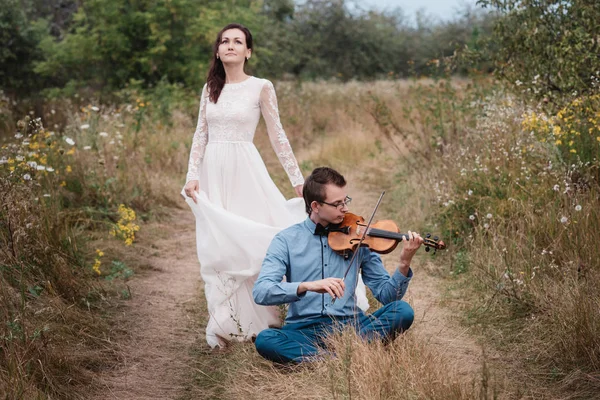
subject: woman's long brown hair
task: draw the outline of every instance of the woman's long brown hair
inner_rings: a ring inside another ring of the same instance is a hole
[[[207,78],[207,83],[210,99],[213,103],[217,103],[218,99],[225,84],[226,76],[224,67],[222,61],[216,57],[222,38],[222,34],[226,31],[232,29],[240,29],[245,35],[247,48],[252,50],[253,46],[253,39],[250,30],[241,24],[233,23],[227,25],[218,33],[217,38],[213,46],[213,54]],[[246,58],[244,65],[249,61]]]

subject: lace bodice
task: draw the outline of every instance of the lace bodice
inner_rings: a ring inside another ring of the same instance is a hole
[[[268,80],[251,77],[242,82],[225,85],[216,104],[209,100],[207,85],[202,90],[197,127],[193,138],[186,181],[199,180],[199,169],[208,143],[229,142],[252,142],[261,112],[265,120],[269,137],[272,145],[293,186],[303,184],[304,180],[297,162],[280,120],[275,90],[272,83]]]

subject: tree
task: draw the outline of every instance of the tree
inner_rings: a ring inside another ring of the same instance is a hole
[[[566,95],[583,94],[598,90],[598,83],[600,67],[600,2],[592,0],[479,0],[478,4],[498,10],[503,17],[497,20],[494,31],[494,40],[498,42],[498,50],[493,56],[496,62],[498,75],[539,99],[557,100]]]
[[[43,55],[37,46],[46,34],[48,24],[43,20],[32,23],[28,15],[32,8],[32,4],[28,1],[12,0],[0,0],[0,41],[4,44],[0,49],[0,88],[4,89],[10,97],[27,95],[33,89],[43,84],[33,71],[33,63],[42,59]]]

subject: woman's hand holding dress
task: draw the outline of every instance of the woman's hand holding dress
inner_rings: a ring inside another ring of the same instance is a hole
[[[184,185],[184,190],[187,196],[191,198],[197,205],[197,200],[195,194],[193,194],[200,191],[200,189],[199,180],[192,180],[188,182],[187,182],[185,186]]]

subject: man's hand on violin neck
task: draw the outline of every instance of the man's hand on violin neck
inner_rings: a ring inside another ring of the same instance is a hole
[[[403,245],[402,250],[400,256],[400,261],[399,270],[403,275],[407,276],[410,266],[413,257],[418,249],[420,248],[424,241],[422,237],[418,233],[414,232],[408,231],[408,239],[405,238],[403,241]]]
[[[327,293],[334,298],[342,297],[344,295],[345,285],[342,279],[330,277],[322,280],[307,282],[302,282],[298,287],[297,294],[301,294],[307,291],[310,291],[318,293]]]

